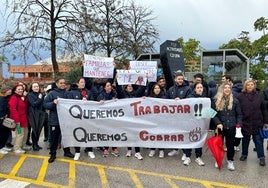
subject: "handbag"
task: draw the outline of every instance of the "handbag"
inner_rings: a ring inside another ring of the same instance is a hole
[[[2,122],[3,126],[4,126],[8,128],[15,128],[16,126],[15,120],[11,119],[12,118],[5,117],[3,120],[3,124]]]
[[[260,128],[259,127],[259,132],[260,136],[264,139],[267,139],[268,137],[268,128],[264,127]]]

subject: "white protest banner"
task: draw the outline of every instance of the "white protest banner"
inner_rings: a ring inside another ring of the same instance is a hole
[[[102,78],[113,78],[114,68],[114,59],[112,58],[105,57],[101,57],[84,54],[84,57],[85,61],[83,65],[84,67],[83,77]]]
[[[118,69],[117,72],[117,79],[118,85],[125,85],[132,84],[141,85],[145,86],[147,81],[147,76],[146,78],[147,72],[144,70],[122,70]]]
[[[133,98],[105,101],[104,105],[94,101],[87,101],[67,99],[60,99],[57,108],[61,130],[63,143],[65,147],[71,147],[75,146],[84,147],[112,146],[117,147],[133,147],[166,148],[198,148],[204,146],[208,131],[210,119],[210,114],[208,109],[210,109],[210,98],[199,98],[183,99],[178,101],[169,99],[146,98]]]
[[[130,69],[133,70],[146,70],[147,74],[148,81],[151,82],[156,82],[157,80],[157,61],[130,61]]]

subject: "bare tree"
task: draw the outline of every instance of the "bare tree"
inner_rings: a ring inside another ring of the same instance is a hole
[[[41,1],[37,0],[16,0],[10,1],[6,0],[7,9],[8,7],[12,10],[8,17],[15,21],[14,27],[8,28],[4,37],[1,37],[0,42],[0,47],[4,47],[9,46],[9,50],[10,49],[23,56],[25,61],[29,57],[29,53],[37,59],[40,57],[40,52],[45,53],[43,52],[47,51],[51,53],[51,58],[55,76],[59,71],[57,60],[57,52],[61,51],[66,49],[64,44],[68,44],[72,41],[68,39],[68,23],[74,19],[75,15],[72,8],[72,0],[45,0]]]
[[[153,46],[158,36],[158,31],[151,23],[154,19],[152,16],[152,11],[146,8],[136,6],[133,1],[129,2],[116,0],[25,0],[12,0],[14,1],[5,0],[6,8],[11,10],[5,20],[14,20],[16,23],[7,23],[6,31],[0,34],[0,48],[7,49],[14,52],[14,57],[21,56],[24,58],[24,63],[31,55],[40,60],[40,54],[47,52],[51,52],[51,58],[55,75],[59,73],[57,58],[57,54],[68,54],[77,52],[84,53],[100,53],[104,54],[108,57],[136,57],[141,53],[153,51]]]
[[[91,43],[90,42],[93,53],[102,53],[109,57],[112,55],[116,58],[118,57],[123,58],[137,58],[139,54],[151,52],[154,50],[154,44],[158,37],[158,32],[156,28],[151,22],[155,19],[152,15],[153,12],[147,8],[138,6],[132,1],[123,3],[118,0],[81,0],[76,2],[79,5],[85,5],[82,7],[80,6],[80,18],[83,19],[78,22],[87,30],[82,33],[90,33]]]
[[[122,47],[122,36],[124,31],[122,26],[123,14],[125,9],[125,5],[118,0],[89,0],[91,9],[91,17],[94,18],[94,24],[93,31],[94,41],[92,45],[94,46],[95,52],[105,53],[107,57],[111,57],[111,55],[116,56],[120,56],[124,53],[124,49]]]
[[[149,9],[146,7],[139,6],[135,4],[134,0],[131,0],[130,4],[126,12],[125,11],[125,16],[123,22],[123,24],[126,30],[126,35],[123,40],[128,54],[129,55],[136,59],[141,53],[146,53],[153,52],[154,50],[154,45],[155,43],[158,39],[159,33],[156,27],[157,26],[154,26],[152,22],[156,19],[153,15],[153,11]]]

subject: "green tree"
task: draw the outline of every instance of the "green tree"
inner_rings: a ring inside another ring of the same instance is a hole
[[[258,31],[262,31],[264,36],[266,34],[265,32],[268,28],[268,20],[263,17],[261,17],[257,19],[254,23],[254,27],[255,31],[258,30]]]
[[[250,41],[248,37],[239,39],[234,39],[230,40],[227,44],[220,45],[220,49],[231,49],[236,48],[238,49],[246,55],[250,60],[250,67],[249,71],[251,78],[257,80],[257,84],[260,89],[264,89],[263,88],[267,81],[266,79],[267,75],[267,62],[266,57],[268,52],[267,51],[267,47],[266,45],[268,41],[268,37],[267,35],[263,35],[262,37],[252,42]]]
[[[201,50],[200,41],[199,41],[195,39],[189,39],[185,43],[183,37],[181,37],[176,40],[180,43],[180,44],[182,48],[185,60],[185,71],[196,72],[200,71],[200,54]]]

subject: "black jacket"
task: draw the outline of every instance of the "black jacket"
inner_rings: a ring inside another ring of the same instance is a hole
[[[5,97],[0,96],[0,126],[2,126],[3,120],[3,119],[7,114],[8,116],[8,103],[6,99],[5,98]]]
[[[216,83],[213,79],[212,81],[209,81],[208,86],[208,96],[212,101],[217,92],[217,88]]]
[[[97,99],[97,101],[103,100],[107,101],[105,100],[109,100],[116,99],[117,98],[117,94],[115,90],[113,90],[109,93],[106,93],[104,89],[99,95]]]
[[[258,134],[258,128],[263,126],[264,123],[268,124],[268,117],[266,108],[264,100],[262,95],[259,94],[259,92],[255,92],[249,93],[243,92],[238,95],[238,99],[240,103],[243,117],[243,126],[242,128],[243,134],[250,135],[254,134],[254,135]]]
[[[83,96],[84,94],[87,99],[88,100],[94,100],[92,93],[87,89],[72,88],[68,93],[68,98],[71,99],[82,100],[83,98]]]
[[[237,83],[232,86],[232,90],[233,96],[237,98],[239,94],[240,93],[241,93],[243,86],[243,84],[241,83]]]
[[[48,110],[49,110],[49,125],[59,126],[59,122],[58,117],[56,105],[53,101],[55,100],[53,99],[63,98],[67,99],[68,97],[68,91],[67,91],[64,89],[55,88],[55,89],[48,93],[44,100],[44,108]]]
[[[36,110],[42,110],[43,108],[43,96],[41,99],[37,96],[39,96],[39,93],[35,92],[29,92],[27,96],[29,103],[28,110],[28,114],[29,114]]]
[[[133,87],[133,91],[132,92],[128,92],[124,89],[123,89],[121,85],[117,85],[116,88],[117,93],[117,97],[120,99],[126,98],[130,98],[141,97],[145,95],[146,86],[138,86],[137,88]]]
[[[239,102],[236,98],[233,98],[233,106],[231,110],[228,110],[227,108],[222,111],[217,111],[216,108],[215,103],[216,102],[212,101],[212,107],[217,113],[215,117],[213,119],[214,125],[217,126],[218,124],[222,124],[224,129],[227,129],[234,128],[236,124],[240,124],[242,127],[242,114]]]
[[[176,84],[175,83],[172,87],[171,86],[168,90],[166,94],[166,98],[169,99],[174,99],[178,97],[181,99],[187,98],[189,94],[190,95],[192,93],[192,89],[184,82],[183,83],[181,86],[179,86]]]
[[[264,89],[266,90],[263,90],[262,94],[264,99],[265,107],[266,105],[266,110],[268,110],[268,89]]]

